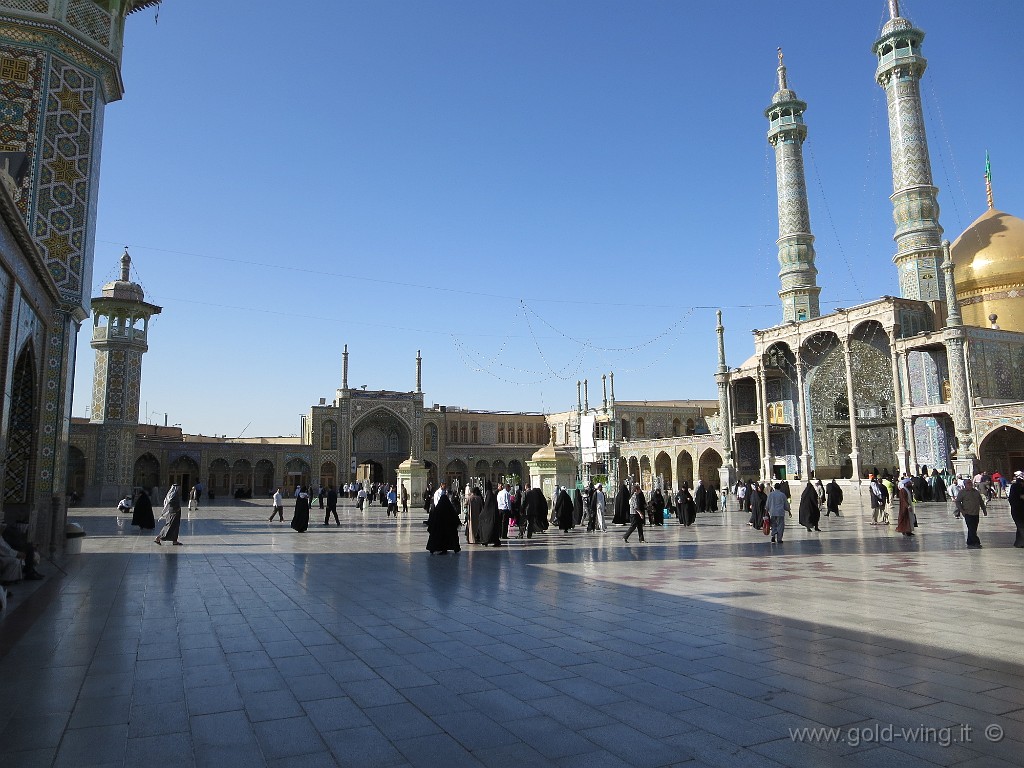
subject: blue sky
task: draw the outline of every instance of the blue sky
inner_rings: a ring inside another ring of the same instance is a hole
[[[287,435],[297,432],[301,413],[340,386],[342,345],[349,344],[351,387],[411,390],[417,349],[423,350],[426,402],[488,409],[552,411],[574,406],[576,379],[589,378],[592,403],[600,399],[600,374],[614,370],[618,399],[715,398],[715,307],[724,309],[728,363],[738,365],[753,351],[749,330],[780,322],[774,162],[763,111],[775,89],[776,46],[784,47],[790,85],[808,105],[805,156],[823,311],[898,292],[892,257],[891,179],[884,93],[874,82],[871,46],[887,16],[885,0],[700,3],[578,0],[280,3],[167,0],[155,25],[151,10],[129,17],[123,66],[126,95],[106,111],[93,293],[116,275],[123,245],[130,246],[137,278],[164,313],[154,321],[143,366],[142,407],[151,420],[206,434]],[[1024,4],[1017,0],[901,2],[902,13],[927,32],[923,52],[930,62],[922,87],[942,222],[951,240],[984,211],[983,153],[991,151],[997,208],[1024,217],[1021,140]],[[94,361],[86,333],[80,335],[74,414],[86,415]]]

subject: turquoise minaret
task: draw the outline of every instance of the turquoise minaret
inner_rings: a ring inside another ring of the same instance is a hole
[[[770,123],[767,140],[775,148],[777,183],[779,234],[778,240],[781,288],[779,295],[783,304],[783,321],[801,321],[820,316],[819,299],[820,289],[816,284],[814,240],[811,230],[802,149],[808,131],[802,116],[808,104],[799,100],[794,91],[789,89],[782,52],[779,48],[778,89],[765,113]]]
[[[900,16],[898,0],[889,0],[890,20],[884,25],[881,36],[874,44],[873,50],[879,60],[875,79],[885,90],[887,99],[893,183],[893,214],[896,227],[894,238],[897,248],[893,261],[897,265],[901,297],[927,301],[945,300],[946,291],[938,269],[942,260],[941,237],[943,231],[939,223],[938,191],[933,181],[920,93],[920,81],[928,63],[920,52],[925,33]]]

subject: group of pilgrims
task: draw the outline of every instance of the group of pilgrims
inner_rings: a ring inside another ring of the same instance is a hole
[[[484,481],[483,486],[468,484],[461,493],[457,481],[450,483],[442,481],[436,489],[428,485],[424,495],[424,508],[427,513],[428,539],[426,549],[433,555],[461,551],[463,537],[466,544],[499,547],[509,538],[528,539],[556,528],[564,533],[579,529],[589,532],[607,532],[606,511],[611,505],[613,526],[630,526],[640,514],[639,525],[663,526],[666,519],[675,519],[681,526],[693,526],[699,512],[714,512],[718,510],[718,491],[700,480],[693,493],[685,481],[676,493],[656,487],[647,493],[622,481],[610,505],[603,484],[590,482],[582,489],[557,488],[550,499],[538,488],[527,485],[513,487],[498,483],[496,491],[491,481]]]

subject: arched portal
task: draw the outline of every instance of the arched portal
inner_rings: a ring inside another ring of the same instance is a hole
[[[289,493],[293,493],[296,487],[300,485],[304,488],[308,488],[310,483],[310,467],[308,463],[300,458],[296,457],[291,459],[285,464],[283,480],[283,487],[287,488]]]
[[[336,487],[337,477],[337,465],[333,462],[325,462],[321,465],[320,472],[320,484],[321,488],[329,488]]]
[[[629,472],[627,460],[623,457],[619,457],[618,462],[618,477],[619,483],[627,479]]]
[[[981,442],[979,452],[981,466],[990,471],[998,470],[1004,477],[1012,478],[1012,472],[1024,469],[1024,432],[1018,428],[1009,426],[1001,426],[986,436]]]
[[[628,460],[628,478],[630,483],[640,483],[640,467],[638,459],[635,457],[630,457]]]
[[[449,462],[445,470],[445,477],[448,482],[458,481],[460,487],[465,487],[468,476],[468,469],[463,461],[457,459]]]
[[[694,486],[693,463],[692,458],[688,452],[684,450],[677,456],[676,463],[676,474],[677,480],[681,487],[684,482],[692,489]]]
[[[640,472],[640,483],[642,489],[647,490],[652,487],[652,472],[651,463],[649,457],[645,455],[640,458],[639,464]]]
[[[355,423],[352,429],[352,451],[361,463],[378,463],[381,468],[380,482],[396,484],[398,465],[410,457],[411,450],[411,433],[407,424],[391,411],[384,408],[377,408]]]
[[[178,484],[181,492],[181,499],[187,500],[190,489],[199,479],[199,467],[195,460],[188,456],[180,456],[169,466],[169,485]]]
[[[517,460],[511,460],[508,465],[508,474],[509,482],[515,485],[522,485],[523,481],[523,468],[521,462]]]
[[[274,480],[274,466],[272,462],[266,459],[262,459],[255,464],[254,471],[254,477],[255,483],[254,494],[261,497],[271,496],[276,488]]]
[[[485,460],[482,459],[477,461],[474,467],[474,476],[480,483],[480,487],[483,487],[483,483],[490,478],[490,464]]]
[[[700,456],[699,463],[699,477],[707,488],[718,488],[720,483],[719,476],[719,468],[724,464],[721,456],[715,449],[709,448]]]
[[[209,466],[207,489],[212,498],[228,496],[231,490],[230,473],[230,466],[225,459],[219,458],[211,462]]]
[[[135,487],[144,489],[147,493],[152,494],[153,490],[159,486],[161,470],[159,461],[150,453],[145,453],[134,462],[133,477],[133,483]]]
[[[491,467],[491,474],[490,478],[495,485],[500,482],[505,483],[507,473],[505,463],[500,460],[496,460]]]
[[[655,463],[655,475],[662,488],[669,489],[673,488],[673,479],[672,462],[670,456],[665,452],[661,452],[656,456]]]
[[[249,461],[245,459],[237,459],[232,466],[232,493],[241,492],[251,494],[252,486],[252,467]]]
[[[84,494],[86,477],[86,459],[84,453],[78,448],[70,445],[68,455],[67,472],[66,495],[71,498],[75,498],[81,500]]]
[[[33,485],[36,425],[36,374],[31,343],[18,356],[11,385],[10,411],[5,460],[4,487],[4,511],[21,511],[30,507],[33,497]]]

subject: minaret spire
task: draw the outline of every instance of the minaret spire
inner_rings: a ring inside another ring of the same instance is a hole
[[[422,360],[421,351],[417,349],[416,366],[416,393],[422,393]]]
[[[819,316],[819,288],[816,283],[814,240],[811,230],[802,149],[808,131],[802,116],[808,104],[799,100],[788,84],[782,49],[778,48],[778,89],[764,114],[769,120],[768,141],[775,148],[776,164],[779,230],[778,240],[781,288],[779,295],[783,303],[783,321],[801,321]]]
[[[890,19],[883,27],[880,38],[874,43],[873,50],[879,60],[875,78],[886,93],[888,111],[893,187],[892,201],[894,212],[896,253],[892,259],[898,269],[901,297],[924,301],[945,300],[945,286],[940,274],[942,230],[939,221],[938,189],[934,186],[920,93],[920,81],[928,64],[920,51],[925,33],[900,16],[897,2],[890,0]]]
[[[123,282],[130,282],[130,272],[131,258],[129,254],[127,246],[125,246],[125,251],[120,260],[121,266],[121,275],[120,280]]]
[[[343,369],[342,390],[348,390],[348,376],[349,354],[347,345],[345,343],[343,353]]]

